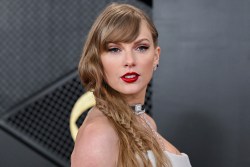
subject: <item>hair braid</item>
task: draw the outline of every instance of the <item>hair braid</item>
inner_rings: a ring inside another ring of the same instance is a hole
[[[101,99],[96,98],[97,103],[97,107],[100,111],[104,113],[113,125],[114,128],[118,134],[118,136],[124,136],[120,138],[120,145],[128,147],[129,148],[121,151],[120,152],[121,156],[120,157],[121,161],[119,166],[123,164],[123,165],[127,163],[128,167],[135,166],[139,166],[139,164],[143,164],[144,166],[151,167],[151,163],[150,163],[148,158],[145,155],[147,146],[146,148],[145,143],[144,143],[140,132],[134,124],[137,121],[135,116],[131,110],[131,108],[121,99],[123,98],[119,98],[120,100],[115,99],[120,103],[116,103],[120,105],[115,105],[109,102],[110,101],[115,100],[112,98],[117,97],[117,95],[113,96],[110,92],[116,93],[111,90],[107,91],[109,92],[109,94],[105,94],[105,99],[104,97],[100,98]],[[128,154],[133,155],[138,155],[131,159],[129,164],[128,162],[124,163],[127,159]],[[103,89],[99,92],[106,92],[107,90]],[[121,130],[121,128],[123,129],[125,130]],[[122,157],[126,157],[126,158],[122,158]],[[141,159],[142,161],[138,160]],[[107,87],[105,86],[108,89]]]
[[[140,150],[141,151],[145,152],[146,150],[140,135],[137,132],[136,134],[135,128],[134,130],[132,123],[133,125],[132,117],[135,117],[131,114],[128,115],[132,118],[126,120],[124,114],[119,114],[116,112],[108,110],[107,106],[103,105],[98,105],[97,107],[108,117],[112,119],[118,124],[123,127],[126,131],[127,132],[132,136],[133,140],[131,141],[134,141]]]
[[[109,120],[119,138],[119,146],[118,167],[133,167],[142,166],[141,164],[148,167],[152,166],[148,158],[145,154],[147,150],[152,150],[155,156],[157,167],[167,167],[171,166],[168,159],[163,152],[159,144],[153,134],[142,126],[140,121],[136,118],[120,93],[109,87],[109,85],[105,83],[105,76],[103,66],[100,58],[101,53],[106,49],[108,42],[132,42],[138,37],[141,21],[145,21],[152,35],[154,46],[157,46],[158,33],[153,23],[143,11],[137,8],[127,4],[119,4],[113,3],[106,8],[97,18],[90,31],[87,38],[79,65],[79,72],[81,80],[86,90],[93,91],[96,99],[96,106]]]

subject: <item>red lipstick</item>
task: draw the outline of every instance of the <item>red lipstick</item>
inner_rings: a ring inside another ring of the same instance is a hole
[[[128,83],[132,83],[138,80],[138,79],[140,75],[135,72],[131,72],[124,74],[121,78],[122,80]]]

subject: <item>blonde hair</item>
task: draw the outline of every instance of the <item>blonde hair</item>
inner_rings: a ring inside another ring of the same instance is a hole
[[[139,122],[122,96],[119,92],[111,88],[105,81],[105,76],[102,64],[100,58],[100,54],[107,49],[107,44],[111,42],[131,42],[136,39],[139,34],[140,26],[142,21],[145,21],[152,34],[154,45],[157,46],[158,33],[154,25],[147,15],[141,10],[131,5],[125,4],[112,3],[111,5],[107,6],[103,12],[98,17],[92,26],[87,38],[79,64],[79,73],[81,81],[85,87],[86,90],[93,91],[96,99],[96,105],[98,109],[106,115],[116,132],[119,138],[119,146],[118,167],[138,167],[141,162],[145,166],[153,166],[146,155],[145,156],[147,150],[152,150],[156,158],[157,167],[167,166],[171,166],[169,159],[164,154],[157,140],[152,132],[141,126],[141,123]]]

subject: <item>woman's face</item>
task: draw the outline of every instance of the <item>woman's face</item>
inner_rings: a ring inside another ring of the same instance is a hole
[[[144,103],[144,101],[147,85],[152,77],[154,67],[158,64],[160,52],[160,48],[154,46],[152,35],[145,22],[142,21],[139,34],[137,38],[133,42],[129,43],[109,43],[106,51],[101,54],[101,60],[104,68],[104,72],[106,77],[106,82],[114,89],[124,95],[126,99],[129,104]]]

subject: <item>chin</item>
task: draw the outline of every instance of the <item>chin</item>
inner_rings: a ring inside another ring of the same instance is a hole
[[[129,88],[116,90],[122,94],[127,95],[135,95],[139,94],[143,92],[146,92],[146,87],[141,87],[131,88],[127,87]]]

